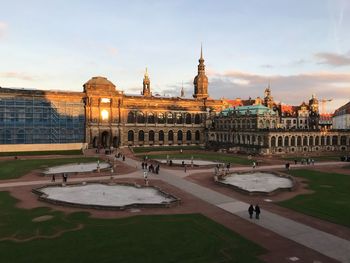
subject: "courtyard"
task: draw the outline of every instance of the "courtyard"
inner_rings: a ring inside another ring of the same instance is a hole
[[[345,163],[331,162],[317,163],[313,166],[297,165],[290,171],[285,171],[283,163],[276,159],[276,165],[271,165],[271,160],[262,160],[262,165],[255,169],[287,172],[299,182],[297,190],[270,196],[251,196],[237,192],[225,186],[214,184],[212,167],[189,167],[185,173],[181,165],[173,167],[161,163],[159,175],[149,172],[148,177],[150,186],[158,188],[179,198],[182,203],[167,208],[155,207],[132,207],[118,211],[98,210],[92,208],[64,206],[40,201],[32,192],[32,188],[54,185],[50,176],[45,177],[41,172],[49,167],[75,163],[104,162],[110,162],[114,159],[115,170],[112,175],[110,170],[74,174],[68,177],[68,185],[82,182],[145,185],[141,165],[144,154],[151,156],[153,152],[146,152],[140,156],[124,148],[125,162],[119,157],[116,161],[113,155],[97,154],[91,151],[84,156],[73,156],[69,158],[63,156],[23,156],[15,160],[5,157],[1,161],[0,180],[1,222],[0,251],[7,251],[0,256],[12,262],[28,262],[26,254],[37,249],[36,255],[46,259],[53,257],[58,262],[70,261],[78,256],[85,262],[101,261],[108,262],[112,258],[128,262],[292,262],[295,258],[305,261],[310,260],[322,262],[345,262],[349,251],[344,248],[341,257],[320,243],[314,241],[313,246],[295,238],[289,237],[292,233],[283,229],[284,224],[293,224],[296,229],[304,229],[311,239],[319,235],[324,235],[337,244],[345,247],[350,237],[348,205],[350,198],[348,191],[348,177],[350,173]],[[262,210],[261,220],[249,219],[247,212],[248,204],[259,204]],[[231,171],[251,171],[250,157],[232,156],[230,160],[234,158],[245,159],[250,162],[231,167]],[[196,160],[205,159],[203,150],[191,149],[191,153],[182,152],[183,155],[191,155]],[[175,149],[167,153],[172,156],[180,153]],[[207,152],[206,156],[215,156],[213,152]],[[62,179],[57,176],[56,183],[60,184]],[[150,163],[156,162],[153,158],[149,158]],[[21,251],[13,257],[15,250]],[[85,253],[80,249],[89,248]],[[32,257],[33,263],[39,259]],[[152,251],[157,247],[157,253]],[[15,168],[20,166],[19,172]],[[71,246],[66,244],[80,244]]]

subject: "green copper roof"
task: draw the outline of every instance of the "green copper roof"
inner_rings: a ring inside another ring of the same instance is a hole
[[[251,105],[247,106],[231,107],[221,111],[222,116],[226,116],[231,113],[235,113],[238,115],[258,115],[267,113],[268,114],[272,115],[276,115],[276,112],[269,108],[263,105],[259,105]]]

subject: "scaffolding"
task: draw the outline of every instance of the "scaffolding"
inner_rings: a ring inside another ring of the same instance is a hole
[[[67,143],[84,142],[85,124],[85,119],[84,106],[83,102],[57,101],[49,101],[41,97],[24,97],[0,98],[0,144],[36,144],[59,143]]]

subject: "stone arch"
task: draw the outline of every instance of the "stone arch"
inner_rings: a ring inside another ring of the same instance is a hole
[[[276,147],[276,138],[277,137],[273,136],[271,138],[271,147]]]
[[[183,124],[183,117],[181,113],[177,113],[176,116],[176,124]]]
[[[178,141],[182,141],[183,139],[183,133],[180,129],[177,133],[177,139]]]
[[[342,145],[346,145],[346,136],[341,136],[340,139],[340,144]]]
[[[320,145],[323,146],[325,145],[325,137],[323,136],[321,136],[321,140]]]
[[[152,130],[150,130],[149,133],[149,141],[153,142],[155,139],[155,132]]]
[[[185,123],[187,124],[191,124],[192,122],[192,117],[190,113],[187,113],[185,117]]]
[[[284,141],[284,145],[285,147],[289,147],[290,146],[289,143],[289,137],[287,136],[285,136]]]
[[[310,146],[314,146],[314,138],[315,137],[311,136],[309,138],[309,144]]]
[[[145,138],[144,137],[144,131],[142,130],[141,129],[138,133],[138,141],[142,141],[143,142]]]
[[[297,146],[302,146],[302,138],[303,137],[299,136],[297,138]]]
[[[329,145],[331,145],[331,140],[330,136],[327,136],[326,139],[326,143],[327,147]]]
[[[128,113],[127,119],[127,123],[135,123],[135,112],[131,111]]]
[[[92,142],[94,148],[97,148],[99,144],[98,139],[98,137],[96,136],[94,136]]]
[[[171,129],[168,133],[168,141],[173,141],[174,139],[174,133]]]
[[[332,145],[338,145],[338,136],[332,136]]]
[[[165,117],[164,113],[158,113],[157,120],[158,123],[160,124],[164,124],[165,122]]]
[[[201,120],[200,114],[196,113],[198,114],[195,114],[195,116],[194,120],[195,124],[200,124]]]
[[[169,124],[173,124],[174,122],[174,118],[173,114],[169,112],[169,113],[166,114],[167,123]]]
[[[158,138],[159,136],[159,141],[163,142],[164,140],[164,132],[165,131],[161,130],[159,132]]]
[[[308,138],[309,137],[305,136],[303,138],[303,146],[307,146],[308,144]]]
[[[278,147],[282,147],[283,145],[283,140],[282,136],[279,136],[278,139]]]
[[[315,145],[318,146],[320,145],[320,138],[321,137],[317,136],[315,138]]]
[[[137,113],[137,123],[145,123],[145,120],[144,113],[140,111],[138,112]]]
[[[153,124],[155,123],[155,117],[154,113],[150,112],[149,114],[148,112],[147,121],[148,123]]]
[[[186,133],[186,139],[187,141],[191,141],[192,139],[192,134],[190,130],[189,129]]]
[[[296,146],[296,141],[295,136],[292,136],[291,139],[291,146]]]

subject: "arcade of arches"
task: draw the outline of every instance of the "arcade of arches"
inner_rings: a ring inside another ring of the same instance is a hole
[[[278,154],[304,152],[316,152],[338,151],[342,152],[350,150],[350,131],[331,131],[327,132],[313,131],[305,131],[301,132],[295,131],[256,131],[254,132],[223,132],[209,133],[207,139],[211,144],[215,143],[227,147],[234,148],[238,151],[242,151],[251,153],[270,154]]]

